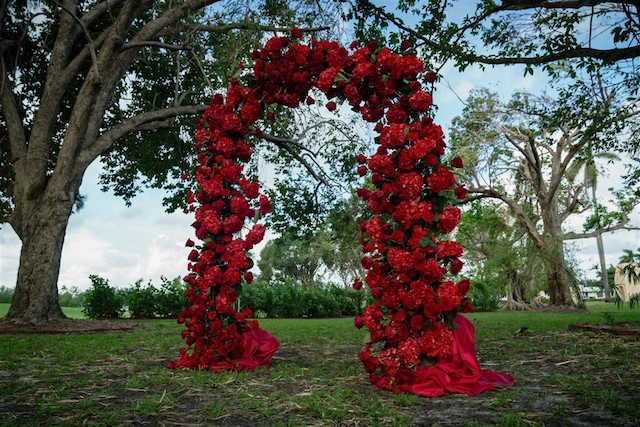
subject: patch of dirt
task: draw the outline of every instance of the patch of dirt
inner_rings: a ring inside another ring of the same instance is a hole
[[[0,318],[0,334],[49,334],[92,333],[118,331],[130,331],[141,327],[139,324],[125,321],[101,320],[74,319],[66,318],[53,320],[41,325],[18,323],[5,318]]]
[[[594,332],[605,332],[619,336],[636,336],[640,337],[640,322],[621,322],[616,324],[606,325],[584,324],[573,324],[569,325],[569,330],[582,330]]]
[[[536,311],[543,312],[564,313],[562,312],[573,313],[590,313],[586,308],[582,308],[575,306],[568,306],[550,305],[534,310]]]

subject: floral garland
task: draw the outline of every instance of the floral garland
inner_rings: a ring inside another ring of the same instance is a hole
[[[374,42],[361,46],[355,41],[348,50],[335,42],[314,40],[308,45],[292,42],[303,34],[295,28],[291,37],[274,37],[253,54],[253,82],[247,88],[232,78],[226,97],[216,95],[196,127],[196,148],[198,152],[197,189],[187,197],[195,216],[196,237],[201,241],[189,254],[189,273],[185,278],[189,305],[177,320],[187,327],[181,334],[192,351],[181,347],[179,360],[170,363],[170,368],[213,369],[220,366],[230,369],[243,369],[235,362],[243,351],[243,333],[258,326],[256,321],[246,321],[252,311],[237,312],[234,308],[242,282],[251,283],[250,262],[246,253],[264,237],[265,227],[255,223],[244,238],[238,236],[247,220],[270,211],[270,201],[260,193],[258,183],[244,178],[242,164],[250,159],[252,149],[245,138],[251,133],[259,138],[263,133],[257,126],[258,119],[275,120],[275,114],[266,107],[275,104],[294,108],[303,103],[315,103],[308,93],[315,87],[327,96],[326,107],[331,111],[338,108],[334,99],[344,100],[367,121],[375,124],[377,151],[370,157],[358,155],[358,175],[371,175],[372,189],[361,188],[357,192],[370,208],[373,217],[361,224],[363,254],[362,264],[367,271],[365,281],[376,301],[355,319],[355,326],[369,329],[370,341],[359,355],[374,387],[402,391],[403,385],[416,382],[422,372],[438,359],[452,355],[453,320],[458,310],[468,311],[471,307],[465,297],[469,287],[468,279],[456,283],[446,278],[461,271],[462,246],[441,236],[456,228],[461,213],[450,201],[465,197],[467,191],[456,183],[450,167],[463,167],[458,157],[447,166],[441,160],[445,147],[442,131],[427,114],[432,104],[431,96],[417,79],[424,71],[423,62],[411,54],[396,54],[386,47],[379,49]],[[435,73],[425,73],[425,81],[434,83]],[[360,289],[363,284],[358,279],[353,288]]]

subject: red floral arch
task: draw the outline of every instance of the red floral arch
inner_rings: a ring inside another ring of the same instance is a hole
[[[456,312],[472,309],[465,296],[469,288],[469,280],[451,280],[462,268],[462,246],[446,238],[460,220],[460,211],[451,202],[466,195],[466,189],[457,185],[451,167],[463,167],[459,158],[446,165],[441,159],[446,150],[442,131],[427,114],[433,101],[418,79],[424,71],[423,62],[411,54],[394,53],[388,48],[354,42],[349,51],[335,42],[314,40],[308,45],[295,42],[302,32],[294,29],[291,37],[274,37],[253,54],[253,84],[244,86],[232,78],[226,96],[216,95],[196,126],[197,189],[187,197],[195,216],[195,235],[202,243],[186,242],[194,248],[189,255],[189,273],[185,278],[189,305],[177,320],[187,327],[182,333],[188,348],[180,348],[180,357],[168,367],[212,370],[244,370],[267,364],[279,346],[278,340],[259,328],[256,320],[248,321],[252,311],[237,312],[234,307],[243,281],[250,285],[252,278],[247,252],[263,239],[266,227],[255,223],[244,237],[238,237],[246,221],[271,210],[269,200],[259,192],[259,184],[243,176],[243,164],[249,160],[253,151],[246,138],[250,133],[259,137],[263,132],[255,125],[259,119],[274,120],[274,112],[265,113],[267,105],[276,104],[294,108],[303,103],[316,102],[308,95],[313,87],[326,94],[328,110],[336,109],[335,99],[344,100],[367,121],[375,124],[378,148],[372,156],[358,155],[358,175],[370,174],[373,189],[358,189],[358,194],[371,209],[372,219],[361,223],[362,263],[368,273],[364,280],[376,301],[354,320],[357,327],[367,327],[371,339],[359,356],[374,387],[431,396],[452,392],[474,394],[501,385],[511,385],[512,377],[480,370],[474,353],[472,325]],[[432,84],[436,75],[425,73],[424,79]],[[357,280],[353,288],[360,289],[363,283]]]

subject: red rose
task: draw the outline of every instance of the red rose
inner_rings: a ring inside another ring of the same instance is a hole
[[[462,246],[456,242],[446,241],[442,241],[437,243],[437,249],[436,254],[439,259],[444,259],[449,258],[458,257],[462,256],[463,250]]]
[[[412,109],[416,111],[423,112],[428,111],[432,104],[432,96],[428,93],[424,91],[420,90],[414,94],[409,98],[409,102]]]
[[[456,258],[450,262],[450,273],[455,275],[461,271],[463,266],[463,262],[460,259]]]
[[[455,188],[454,193],[458,198],[458,199],[462,200],[467,197],[468,191],[463,185],[459,185],[459,186]]]
[[[399,272],[407,271],[413,268],[413,258],[409,252],[397,247],[393,247],[388,250],[387,254],[387,258],[390,266],[395,270]]]
[[[263,195],[260,195],[259,199],[260,211],[263,215],[266,215],[271,209],[271,203],[267,196]]]
[[[427,72],[425,75],[425,80],[430,83],[434,83],[436,81],[437,77],[437,73],[433,72]]]
[[[253,273],[249,272],[246,272],[243,277],[244,281],[248,284],[250,284],[252,283],[254,278]],[[248,314],[247,317],[248,317],[252,314]],[[248,310],[250,309],[246,309],[244,310]]]
[[[302,37],[302,33],[301,29],[297,28],[292,28],[291,30],[291,34],[293,38],[300,38]]]
[[[383,147],[394,148],[401,147],[405,145],[405,137],[409,130],[407,125],[400,123],[395,123],[383,128],[380,135],[380,142]]]
[[[457,168],[463,168],[463,164],[462,159],[458,156],[451,160],[451,166]]]
[[[463,296],[467,294],[470,288],[470,282],[468,279],[464,279],[458,283],[458,289],[459,293]]]
[[[337,107],[336,103],[332,101],[331,101],[326,104],[326,108],[330,111],[335,111]]]
[[[443,233],[448,233],[452,231],[457,225],[460,219],[460,210],[456,207],[449,205],[447,205],[443,210],[438,217],[438,229]]]
[[[428,176],[426,180],[430,190],[434,193],[439,193],[442,191],[447,191],[451,189],[455,184],[455,177],[446,167],[440,166]]]

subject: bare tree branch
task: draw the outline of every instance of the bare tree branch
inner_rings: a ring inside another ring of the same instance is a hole
[[[0,103],[5,121],[12,156],[17,160],[25,159],[27,154],[26,137],[21,116],[13,93],[13,84],[8,78],[4,72],[2,76],[3,81],[0,87]],[[5,71],[4,61],[2,59],[2,67]]]
[[[586,0],[564,1],[540,1],[504,0],[502,5],[496,10],[521,10],[538,8],[543,9],[577,9],[585,7],[592,7],[603,4],[618,4],[637,5],[637,0],[624,0],[620,1],[602,0]]]
[[[562,236],[563,240],[575,240],[579,239],[592,238],[605,233],[623,229],[626,230],[640,230],[640,227],[633,227],[625,226],[626,222],[612,226],[586,233],[579,233],[571,232],[567,233]]]
[[[537,231],[535,223],[533,223],[521,205],[510,197],[491,188],[469,188],[468,191],[472,196],[465,199],[464,203],[485,198],[491,198],[500,200],[510,207],[524,228],[535,243],[540,246],[544,245],[543,239]]]
[[[180,28],[192,31],[199,31],[215,33],[226,33],[233,30],[245,30],[264,31],[283,32],[287,32],[292,29],[289,27],[281,27],[269,25],[264,25],[248,22],[244,22],[240,23],[235,23],[215,25],[185,25]],[[327,30],[331,28],[324,26],[326,27],[304,28],[299,29],[303,32],[317,32]]]
[[[144,47],[148,46],[153,47],[157,47],[163,49],[178,51],[181,50],[192,50],[192,46],[184,44],[182,45],[173,45],[160,42],[156,41],[140,41],[138,42],[133,42],[127,43],[122,46],[121,51],[127,50],[128,49]]]
[[[296,141],[292,141],[286,138],[276,137],[272,135],[265,134],[261,137],[286,151],[288,153],[304,167],[313,177],[317,181],[329,187],[332,186],[330,182],[323,177],[318,174],[311,164],[306,160],[297,152],[292,148],[290,144]]]
[[[63,3],[57,2],[58,6],[70,16],[81,28],[84,33],[87,40],[87,45],[89,48],[93,64],[95,68],[98,81],[101,81],[100,73],[97,60],[96,49],[90,34],[87,28],[81,19],[76,16],[75,12],[67,8]]]
[[[127,0],[104,0],[96,4],[88,11],[82,15],[81,19],[84,26],[89,27],[94,21],[105,13],[125,2]]]

